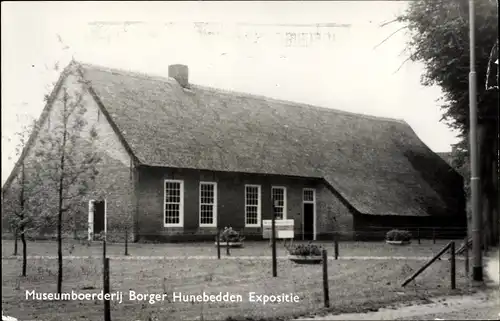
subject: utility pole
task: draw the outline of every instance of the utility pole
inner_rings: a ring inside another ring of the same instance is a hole
[[[470,145],[471,185],[472,225],[473,279],[475,281],[483,281],[482,253],[481,252],[481,224],[480,197],[479,193],[480,183],[478,157],[477,121],[477,83],[475,67],[475,5],[474,0],[469,0],[469,21],[470,43],[470,62],[469,85],[469,98],[470,120]]]
[[[497,164],[497,181],[496,188],[497,195],[500,195],[500,108],[497,108],[497,160],[496,158]],[[500,66],[499,62],[500,58],[500,33],[497,32],[497,58],[496,62],[497,68],[497,79],[496,77],[497,82],[496,87],[500,94]],[[497,216],[498,222],[494,222],[494,224],[498,224],[498,228],[497,231],[500,231],[500,196],[497,199]],[[500,16],[500,0],[497,0],[497,20]],[[498,235],[497,241],[497,245],[499,245],[499,259],[500,257],[500,235]]]

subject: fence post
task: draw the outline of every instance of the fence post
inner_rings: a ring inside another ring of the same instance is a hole
[[[335,240],[334,246],[334,250],[335,260],[338,260],[339,254],[339,245],[337,237]]]
[[[226,245],[226,252],[227,256],[230,256],[230,244],[229,240],[227,240]]]
[[[128,250],[128,228],[126,228],[125,233],[125,256],[128,256],[129,255]]]
[[[216,237],[217,245],[217,256],[219,260],[221,258],[220,243],[220,229],[218,229],[217,232],[217,239]]]
[[[417,236],[418,244],[421,244],[420,229],[421,228],[417,228]]]
[[[276,211],[276,205],[274,199],[273,199],[272,228],[271,234],[272,248],[272,269],[273,277],[277,277],[277,262],[276,241],[276,233],[275,229],[276,225],[275,222],[277,209]]]
[[[451,269],[450,267],[451,273],[451,289],[456,289],[456,267],[455,262],[456,264],[455,257],[455,242],[452,242],[450,247],[451,257]]]
[[[18,231],[17,226],[14,231],[14,251],[13,255],[16,256],[18,255]]]
[[[466,238],[465,245],[465,267],[466,277],[468,280],[469,276],[469,251],[468,238]]]
[[[328,265],[327,250],[324,249],[322,252],[323,273],[323,279],[324,299],[324,304],[326,308],[330,307],[329,293],[328,272]]]
[[[104,320],[107,321],[111,321],[110,306],[110,300],[109,296],[110,290],[109,269],[109,258],[105,258],[104,261],[103,285],[104,295]]]
[[[106,252],[106,238],[103,234],[103,260],[105,260],[107,255]]]

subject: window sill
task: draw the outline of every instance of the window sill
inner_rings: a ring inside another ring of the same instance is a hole
[[[181,225],[177,224],[164,224],[164,227],[167,228],[183,228],[183,227],[182,223]]]

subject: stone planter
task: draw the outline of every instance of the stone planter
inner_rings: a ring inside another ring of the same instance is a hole
[[[396,241],[386,240],[387,245],[388,244],[395,245],[407,245],[411,243],[411,241]]]
[[[299,264],[320,264],[322,261],[322,256],[303,256],[293,255],[289,255],[288,258],[293,262]]]
[[[229,245],[230,248],[239,248],[243,247],[243,242],[226,242],[220,241],[220,247],[227,247]],[[217,242],[215,242],[215,246],[217,246]]]

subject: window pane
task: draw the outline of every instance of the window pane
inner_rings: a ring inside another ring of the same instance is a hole
[[[200,207],[201,212],[200,223],[203,224],[213,224],[213,205],[201,205],[201,209]]]
[[[274,201],[273,205],[275,206],[276,214],[276,218],[278,219],[282,219],[284,218],[285,198],[285,188],[279,187],[274,187],[271,192],[273,201]]]
[[[258,224],[258,207],[256,206],[246,206],[246,224]]]
[[[259,207],[260,203],[259,196],[259,187],[255,186],[246,186],[245,197],[245,220],[247,225],[254,225],[259,224]]]
[[[178,224],[180,221],[180,205],[178,204],[166,204],[165,207],[165,223],[168,224]]]
[[[180,189],[181,189],[181,182],[165,182],[165,224],[180,224],[180,212],[181,196],[180,198],[181,193]]]
[[[203,204],[214,204],[214,200],[215,196],[214,189],[215,186],[211,184],[202,184],[200,188],[200,203]]]
[[[304,201],[308,201],[310,202],[314,201],[314,191],[312,190],[304,190],[303,195],[303,199]]]
[[[215,184],[207,183],[201,183],[200,186],[200,224],[214,224],[215,200]]]
[[[180,203],[180,190],[181,184],[178,182],[168,182],[166,183],[165,192],[165,198],[166,202],[170,203]]]

